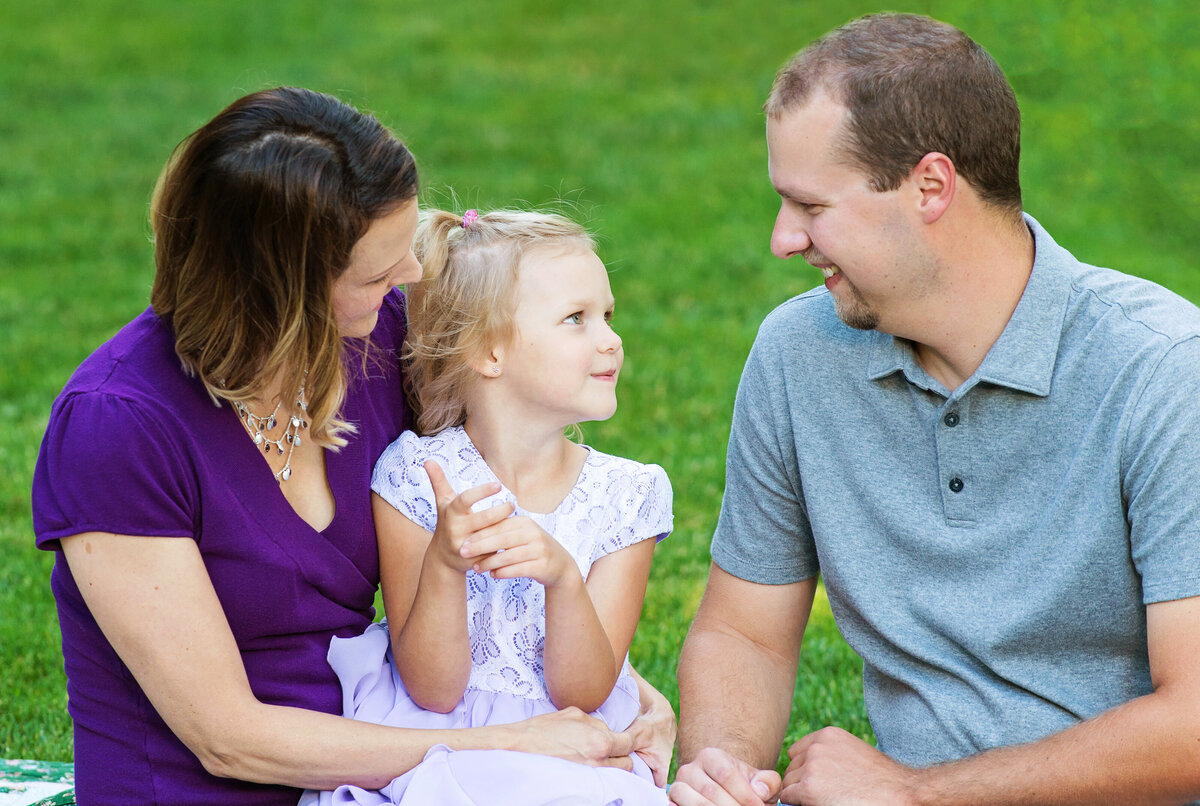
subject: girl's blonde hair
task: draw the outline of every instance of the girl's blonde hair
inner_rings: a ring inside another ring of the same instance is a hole
[[[506,343],[514,337],[515,293],[519,262],[531,249],[551,248],[595,250],[594,240],[582,226],[559,214],[532,211],[500,210],[478,215],[469,210],[466,217],[435,209],[422,211],[413,249],[424,270],[423,279],[407,289],[408,329],[404,347],[405,375],[419,433],[428,435],[465,422],[467,397],[479,374],[471,365],[496,344]]]

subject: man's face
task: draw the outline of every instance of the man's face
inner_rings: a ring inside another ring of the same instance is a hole
[[[847,112],[844,107],[821,92],[803,106],[767,121],[768,167],[770,180],[782,199],[771,239],[772,252],[779,258],[799,255],[822,272],[839,317],[851,327],[896,332],[888,327],[901,315],[900,302],[913,302],[912,295],[925,280],[915,276],[910,267],[916,254],[913,233],[902,204],[906,189],[903,184],[897,191],[875,192],[861,172],[841,161],[838,138]]]

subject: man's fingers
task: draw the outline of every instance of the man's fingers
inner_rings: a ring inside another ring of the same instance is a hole
[[[761,797],[764,802],[772,802],[782,788],[782,780],[778,772],[774,770],[759,770],[750,780],[752,790]]]
[[[780,780],[778,774],[771,770],[758,770],[744,763],[725,752],[714,748],[707,748],[699,753],[694,761],[680,768],[678,776],[669,791],[674,801],[682,806],[689,806],[693,803],[717,806],[758,806],[771,801],[779,790]],[[679,799],[675,798],[675,791],[682,781],[687,787],[681,790]],[[693,793],[700,799],[691,798]]]
[[[757,800],[751,802],[741,803],[722,790],[713,782],[708,782],[711,789],[702,784],[698,784],[699,789],[687,781],[682,781],[678,778],[669,786],[668,795],[670,802],[676,806],[762,806],[762,802]]]

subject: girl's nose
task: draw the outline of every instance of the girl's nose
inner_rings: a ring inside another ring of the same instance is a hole
[[[601,341],[600,348],[600,352],[614,352],[622,346],[622,341],[620,337],[610,325],[606,322],[605,327],[607,332]]]

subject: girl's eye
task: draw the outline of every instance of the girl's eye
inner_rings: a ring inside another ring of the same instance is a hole
[[[563,321],[568,323],[577,325],[582,323],[583,316],[581,312],[577,312],[566,317]]]
[[[614,311],[610,310],[605,313],[604,318],[606,322],[611,323],[614,315]]]

